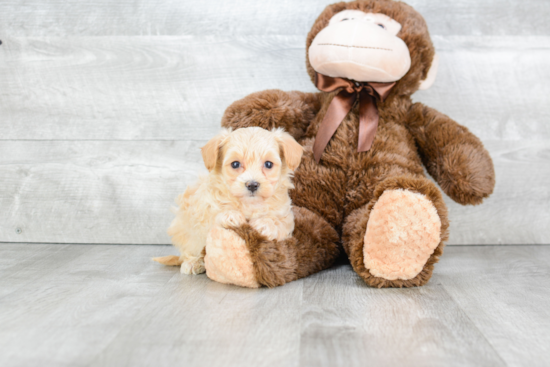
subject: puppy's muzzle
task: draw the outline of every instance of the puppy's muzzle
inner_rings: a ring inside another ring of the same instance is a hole
[[[258,182],[254,181],[249,181],[245,183],[245,185],[250,192],[253,193],[257,190],[260,185]]]

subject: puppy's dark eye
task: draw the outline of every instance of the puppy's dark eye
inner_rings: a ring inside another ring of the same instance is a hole
[[[349,20],[349,18],[344,18],[340,21],[345,21]]]
[[[237,161],[235,161],[231,163],[231,167],[234,169],[236,169],[240,167],[240,163]]]
[[[385,26],[382,24],[376,24],[383,29],[385,29]]]
[[[266,161],[264,164],[264,165],[267,169],[271,169],[273,167],[273,163],[269,161]]]

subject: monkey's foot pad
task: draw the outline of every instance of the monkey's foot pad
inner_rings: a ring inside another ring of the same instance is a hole
[[[370,215],[364,240],[364,262],[365,266],[373,276],[379,277],[389,280],[400,279],[404,280],[411,279],[420,273],[431,255],[440,242],[441,222],[433,203],[424,195],[406,190],[389,190],[384,192],[374,206]]]
[[[215,224],[209,234],[207,239],[205,261],[206,272],[208,277],[213,280],[221,283],[238,285],[243,287],[256,288],[261,287],[256,279],[250,254],[244,240],[233,231],[229,230]]]

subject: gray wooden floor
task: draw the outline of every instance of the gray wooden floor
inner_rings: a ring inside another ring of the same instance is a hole
[[[216,283],[203,276],[183,276],[174,268],[164,267],[150,261],[149,257],[173,253],[173,248],[165,246],[81,245],[44,245],[0,244],[0,366],[334,366],[338,365],[353,366],[546,366],[550,357],[550,246],[462,246],[448,247],[429,285],[413,289],[372,289],[365,286],[344,261],[328,271],[275,289],[250,290]]]

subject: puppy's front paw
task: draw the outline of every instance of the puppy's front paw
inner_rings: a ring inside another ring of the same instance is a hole
[[[183,274],[200,274],[205,272],[205,267],[204,258],[202,257],[187,257],[181,264],[180,272]]]
[[[278,239],[279,235],[279,230],[277,225],[273,219],[263,217],[265,218],[255,218],[250,220],[250,225],[256,230],[269,239],[269,240]]]
[[[227,211],[217,214],[215,222],[222,227],[227,229],[233,227],[238,227],[246,223],[246,219],[244,215],[240,212],[232,210]]]

